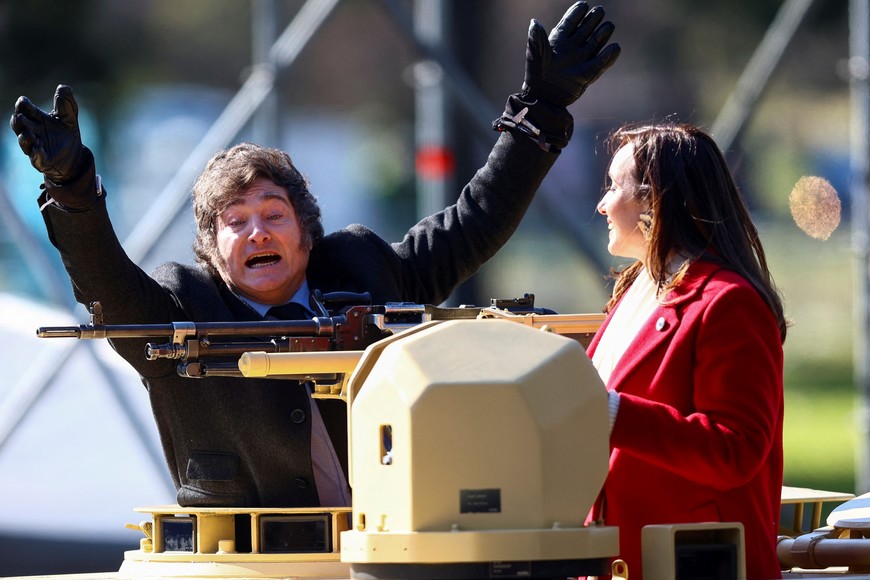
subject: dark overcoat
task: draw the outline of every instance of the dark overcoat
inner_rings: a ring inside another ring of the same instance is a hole
[[[114,339],[113,348],[138,371],[147,390],[169,471],[176,486],[180,505],[287,506],[319,506],[310,456],[310,398],[296,381],[215,377],[202,379],[181,378],[171,360],[145,361],[144,340]],[[311,290],[370,292],[375,305],[394,300],[437,305],[504,245],[516,229],[558,153],[546,152],[529,139],[502,132],[486,163],[464,187],[456,203],[412,226],[401,242],[388,243],[360,224],[327,235],[312,251],[306,276]],[[260,315],[231,292],[225,284],[197,266],[168,263],[148,275],[128,258],[114,231],[107,212],[104,198],[86,211],[69,211],[50,204],[43,213],[51,242],[59,250],[79,303],[102,302],[105,324],[154,324],[174,321],[213,322],[261,320]],[[342,401],[320,402],[320,408],[337,453],[346,470],[346,410]]]

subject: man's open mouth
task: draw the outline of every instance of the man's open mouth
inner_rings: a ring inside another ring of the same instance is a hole
[[[250,257],[245,264],[247,268],[257,268],[272,265],[281,260],[280,255],[270,253],[268,254],[261,254]]]

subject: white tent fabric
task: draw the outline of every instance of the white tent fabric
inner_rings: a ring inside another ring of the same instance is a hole
[[[140,522],[135,506],[175,503],[174,491],[162,461],[146,392],[136,373],[113,351],[105,340],[39,339],[35,331],[37,327],[86,324],[86,313],[77,321],[70,313],[7,294],[0,294],[0,507],[0,534],[55,537],[81,535],[91,540],[105,539],[138,541],[137,533],[124,528],[124,524]],[[56,370],[51,381],[42,380]]]

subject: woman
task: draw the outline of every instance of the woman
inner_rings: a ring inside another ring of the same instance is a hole
[[[641,577],[641,528],[651,523],[740,522],[744,525],[747,579],[781,578],[775,547],[782,481],[783,369],[782,345],[787,326],[758,235],[723,157],[712,138],[693,125],[667,124],[620,128],[609,140],[614,155],[608,173],[610,184],[597,209],[608,221],[610,254],[636,260],[616,275],[614,294],[604,310],[609,314],[587,350],[609,391],[611,414],[611,454],[609,475],[591,518],[620,528],[620,556],[627,562],[633,578]]]

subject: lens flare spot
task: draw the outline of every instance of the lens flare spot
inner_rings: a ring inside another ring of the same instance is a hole
[[[826,179],[815,176],[804,176],[798,180],[789,196],[789,204],[792,216],[797,226],[808,235],[816,239],[827,240],[838,226],[841,218],[841,202],[835,189]]]

